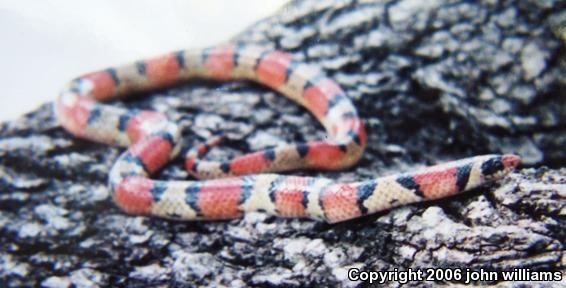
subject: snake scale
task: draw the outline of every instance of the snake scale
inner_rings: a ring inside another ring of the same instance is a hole
[[[77,137],[129,148],[116,160],[109,173],[109,184],[115,203],[125,211],[133,214],[150,215],[179,220],[208,220],[237,218],[250,211],[260,211],[284,217],[308,217],[333,223],[347,220],[410,203],[436,199],[460,193],[501,178],[520,164],[520,157],[511,154],[478,156],[428,167],[417,171],[351,183],[341,183],[323,178],[278,175],[269,173],[301,169],[339,170],[353,166],[360,159],[366,144],[365,128],[354,106],[341,87],[318,68],[295,59],[288,53],[240,44],[225,44],[213,48],[180,51],[118,67],[87,74],[72,80],[61,93],[54,106],[58,120],[67,131]],[[288,144],[243,155],[227,161],[206,161],[201,159],[211,147],[218,144],[218,139],[213,139],[188,151],[185,156],[185,169],[198,181],[167,181],[151,180],[150,176],[180,154],[180,128],[159,112],[124,109],[101,103],[135,93],[169,86],[193,78],[220,80],[244,79],[254,81],[271,88],[307,109],[323,126],[329,135],[326,139],[299,144]]]

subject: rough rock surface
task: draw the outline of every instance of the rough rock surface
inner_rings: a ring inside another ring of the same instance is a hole
[[[212,285],[309,287],[365,285],[347,280],[348,268],[383,270],[436,267],[484,268],[494,270],[530,269],[564,271],[566,266],[566,168],[566,143],[565,50],[561,38],[566,22],[566,1],[537,0],[493,1],[331,1],[293,2],[276,15],[261,22],[234,38],[239,41],[270,46],[288,51],[309,62],[320,64],[342,85],[355,102],[368,127],[369,146],[360,164],[347,172],[309,173],[348,181],[364,179],[433,163],[483,153],[515,152],[522,155],[527,167],[500,182],[454,198],[408,206],[365,218],[334,225],[295,219],[279,219],[255,212],[235,221],[182,223],[126,215],[113,205],[106,187],[107,173],[121,149],[73,138],[56,123],[49,103],[16,121],[0,124],[0,283],[4,286],[76,287],[161,285],[170,286]],[[218,131],[227,132],[231,140],[209,156],[222,159],[247,151],[281,143],[324,137],[324,132],[311,116],[289,101],[258,85],[243,82],[219,83],[196,81],[116,105],[159,110],[183,125],[187,148]],[[186,179],[180,160],[169,165],[157,177],[163,179]],[[500,279],[492,283],[513,287]],[[433,282],[412,282],[426,287]]]

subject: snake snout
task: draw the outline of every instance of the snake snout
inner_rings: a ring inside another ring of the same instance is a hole
[[[521,158],[519,156],[511,154],[506,154],[502,156],[501,161],[503,165],[505,170],[511,170],[519,166],[521,162]]]

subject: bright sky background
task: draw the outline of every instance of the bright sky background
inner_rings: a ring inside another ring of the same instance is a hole
[[[211,46],[229,39],[257,21],[274,13],[289,0],[161,0],[108,0],[86,1],[64,0],[0,0],[0,121],[13,119],[36,108],[43,103],[54,100],[62,86],[71,79],[83,73],[179,49]]]

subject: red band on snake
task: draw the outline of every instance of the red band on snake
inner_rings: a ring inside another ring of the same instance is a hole
[[[418,171],[352,183],[339,183],[323,178],[258,174],[304,169],[341,170],[350,167],[360,159],[366,144],[365,128],[354,106],[341,87],[315,66],[302,63],[285,52],[268,50],[252,46],[227,44],[210,49],[181,51],[119,67],[107,69],[82,76],[72,81],[62,92],[55,104],[57,118],[65,129],[77,137],[128,148],[113,165],[109,177],[110,187],[115,203],[128,213],[157,216],[182,220],[211,220],[236,218],[248,211],[262,211],[284,217],[306,217],[323,220],[333,223],[358,217],[410,203],[436,199],[460,193],[501,178],[519,165],[520,157],[511,154],[478,156],[428,167]],[[224,162],[208,161],[200,159],[221,139],[215,138],[190,150],[185,157],[185,167],[190,174],[200,179],[223,178],[219,179],[192,181],[159,181],[148,178],[178,155],[180,150],[180,128],[161,113],[150,111],[136,111],[114,107],[101,102],[116,99],[137,92],[166,87],[193,78],[224,80],[241,79],[254,81],[270,87],[310,111],[326,130],[329,136],[326,140],[284,145],[247,154]]]

